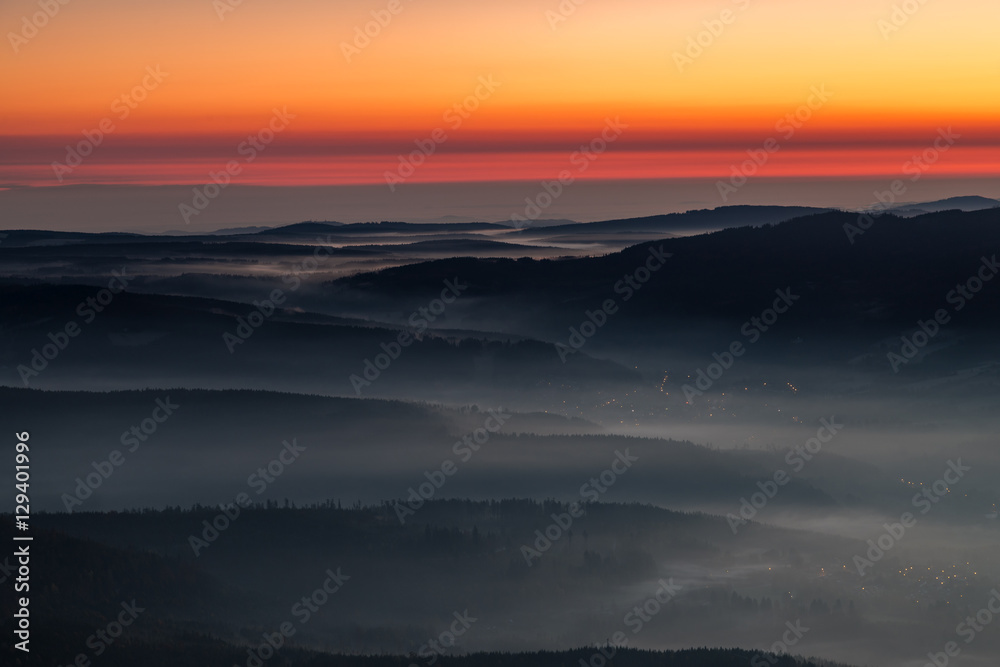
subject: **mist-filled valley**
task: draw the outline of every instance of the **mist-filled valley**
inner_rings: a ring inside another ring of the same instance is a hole
[[[999,603],[1000,453],[996,446],[1000,384],[999,208],[929,204],[877,214],[795,207],[739,207],[585,224],[557,220],[521,228],[501,223],[304,223],[284,227],[185,235],[97,234],[11,230],[0,244],[0,402],[7,434],[30,431],[35,565],[47,585],[32,602],[52,660],[65,665],[129,600],[143,608],[129,641],[108,649],[108,664],[137,664],[129,651],[160,651],[164,665],[178,645],[210,664],[351,664],[408,655],[408,664],[488,662],[493,652],[525,653],[526,664],[641,664],[654,654],[667,665],[808,665],[780,655],[815,656],[815,663],[919,667],[954,641],[967,667],[994,665],[1000,646],[991,606]],[[9,540],[16,518],[5,514],[0,526]],[[0,480],[15,485],[13,467],[4,466]]]
[[[482,3],[451,0],[174,0],[170,2],[11,0],[1,3],[0,180],[0,497],[0,667],[998,667],[1000,660],[1000,97],[997,0],[839,0],[832,2],[521,0]]]

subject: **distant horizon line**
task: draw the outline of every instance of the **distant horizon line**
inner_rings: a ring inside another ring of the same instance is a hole
[[[0,229],[27,229],[64,231],[160,233],[175,230],[205,233],[232,227],[276,227],[306,221],[335,221],[347,224],[378,221],[402,221],[415,223],[460,222],[499,222],[563,220],[581,223],[639,218],[732,206],[792,206],[853,211],[868,210],[896,184],[898,193],[892,196],[892,205],[913,205],[960,197],[980,197],[1000,201],[1000,183],[994,178],[955,178],[929,174],[915,182],[900,175],[888,178],[751,178],[735,193],[720,193],[718,178],[658,179],[595,179],[567,185],[553,197],[539,180],[462,183],[409,183],[398,186],[394,192],[384,185],[266,185],[230,184],[209,201],[193,202],[195,185],[75,184],[56,187],[15,186],[0,183]],[[192,202],[203,207],[193,214]]]
[[[519,227],[510,221],[498,220],[473,219],[460,216],[442,216],[458,218],[453,220],[438,219],[393,219],[342,221],[329,219],[313,219],[270,225],[239,225],[193,231],[174,229],[158,231],[108,231],[60,230],[41,228],[5,228],[5,232],[45,232],[89,234],[121,234],[145,236],[167,236],[244,235],[310,224],[344,227],[368,225],[428,225],[445,227],[449,225],[483,225],[503,227],[511,230],[530,229],[536,225],[543,228],[567,225],[587,225],[621,221],[640,220],[664,216],[742,208],[780,208],[809,209],[819,213],[823,212],[891,214],[895,211],[915,209],[925,205],[934,205],[955,200],[974,199],[993,202],[994,206],[975,209],[937,209],[924,211],[920,214],[929,214],[955,210],[967,212],[1000,208],[1000,199],[974,194],[967,194],[933,200],[901,201],[882,208],[855,208],[778,204],[727,204],[706,208],[692,208],[684,210],[620,218],[610,218],[588,221],[583,221],[566,218],[539,218],[532,220],[530,225]],[[708,233],[714,230],[704,230]]]

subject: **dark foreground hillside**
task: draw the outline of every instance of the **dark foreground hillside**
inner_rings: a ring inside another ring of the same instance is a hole
[[[585,664],[613,667],[746,667],[750,665],[762,667],[844,667],[839,663],[735,649],[694,649],[678,651],[649,651],[615,647],[586,648],[557,652],[509,653],[478,653],[461,656],[436,656],[433,662],[410,655],[357,655],[325,654],[294,649],[282,650],[263,663],[251,659],[245,651],[199,634],[192,635],[166,645],[136,642],[111,647],[99,660],[104,667],[174,667],[178,665],[197,665],[201,667],[266,664],[270,667],[409,667],[435,664],[441,667],[568,667]],[[51,650],[44,647],[28,659],[15,655],[3,655],[4,664],[13,667],[48,664],[56,664]]]

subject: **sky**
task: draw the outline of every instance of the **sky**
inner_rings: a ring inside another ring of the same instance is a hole
[[[1000,5],[993,0],[850,0],[799,2],[784,0],[510,0],[498,4],[455,0],[88,0],[11,0],[0,6],[0,26],[5,34],[0,59],[4,95],[0,103],[0,188],[100,185],[164,186],[205,184],[236,163],[228,184],[240,186],[385,186],[387,195],[408,184],[493,183],[558,179],[617,181],[696,179],[887,179],[918,170],[922,178],[972,182],[1000,173],[1000,51],[994,45]],[[956,138],[942,154],[931,150],[943,131]]]

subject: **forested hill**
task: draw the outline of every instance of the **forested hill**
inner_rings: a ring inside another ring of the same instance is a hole
[[[625,667],[848,667],[840,663],[736,649],[704,648],[676,651],[654,651],[607,648],[586,648],[557,652],[503,653],[477,653],[460,656],[436,656],[436,667],[573,667],[583,664]],[[247,664],[248,655],[246,650],[200,634],[192,634],[166,645],[152,645],[141,641],[112,645],[100,658],[101,667],[175,667],[179,665],[197,665],[201,667],[228,667]],[[428,664],[426,660],[404,655],[353,655],[331,654],[285,648],[265,662],[268,667],[406,667]],[[38,652],[32,651],[30,659],[9,647],[0,650],[4,665],[12,667],[59,664],[49,648],[40,646]],[[603,660],[602,651],[611,655],[610,660]]]

